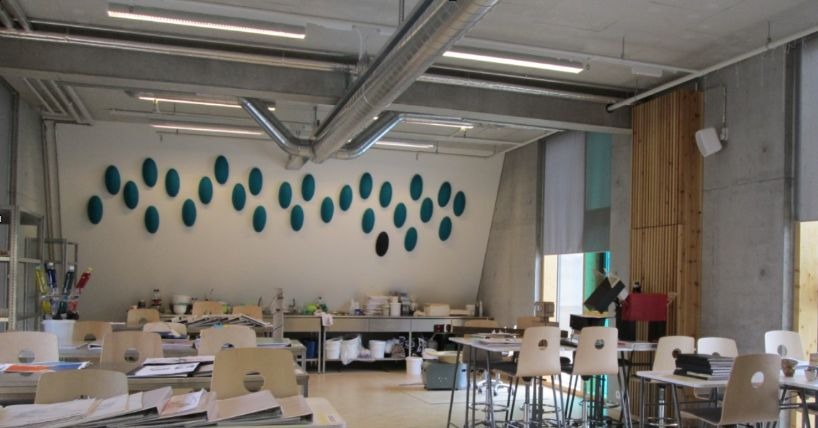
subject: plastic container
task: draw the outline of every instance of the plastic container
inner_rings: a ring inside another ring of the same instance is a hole
[[[385,351],[386,343],[385,341],[377,340],[369,340],[369,347],[371,354],[372,359],[383,359],[385,355]]]
[[[52,333],[56,335],[58,340],[58,345],[70,345],[73,341],[73,332],[75,320],[43,320],[43,330],[46,332]]]
[[[420,376],[422,372],[422,367],[423,359],[420,357],[415,357],[411,356],[406,358],[406,369],[407,375],[414,376]]]
[[[358,358],[360,354],[361,342],[361,338],[358,334],[354,336],[345,336],[341,343],[341,355],[340,355],[342,363],[346,365]]]
[[[401,303],[395,302],[389,304],[390,308],[390,316],[395,317],[401,316]]]
[[[340,359],[341,346],[342,338],[334,338],[326,340],[324,352],[326,359],[331,360],[335,360]]]

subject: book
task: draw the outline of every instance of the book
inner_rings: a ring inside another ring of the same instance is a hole
[[[81,420],[92,411],[98,404],[96,399],[85,399],[51,404],[31,404],[13,405],[0,409],[0,428],[15,427],[49,427],[70,426]]]
[[[228,421],[232,423],[263,422],[281,418],[281,406],[268,389],[225,399],[216,399],[211,401],[207,413],[207,419],[208,423]]]
[[[213,355],[205,355],[201,356],[195,356],[173,357],[162,357],[146,358],[142,365],[158,365],[181,364],[198,362],[199,363],[213,363],[215,358]]]
[[[89,365],[89,362],[61,362],[56,362],[19,363],[5,364],[0,364],[0,373],[38,373],[62,371],[83,369]]]
[[[130,372],[127,376],[134,377],[187,377],[193,374],[197,369],[200,363],[198,362],[193,362],[189,363],[173,364],[149,365],[144,365]]]

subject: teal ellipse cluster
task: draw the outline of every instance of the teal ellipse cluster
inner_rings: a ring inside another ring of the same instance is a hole
[[[329,197],[325,197],[322,201],[320,210],[320,214],[321,218],[324,223],[328,223],[331,221],[334,214],[334,205],[332,199]]]
[[[407,231],[404,240],[404,247],[407,252],[411,252],[416,248],[418,237],[417,230],[413,227],[407,228]]]
[[[165,178],[165,186],[167,195],[171,197],[176,197],[178,194],[181,186],[180,177],[178,173],[175,169],[172,168],[167,171]]]
[[[448,240],[451,235],[452,231],[452,221],[448,216],[443,218],[439,226],[438,236],[442,242]]]
[[[246,201],[246,195],[245,190],[243,185],[239,183],[235,184],[233,189],[231,198],[233,207],[236,211],[240,211],[244,208]]]
[[[248,181],[248,188],[251,194],[255,196],[259,195],[263,187],[263,175],[260,169],[255,167],[250,170]]]
[[[433,203],[431,199],[427,197],[422,201],[421,205],[420,214],[420,218],[423,223],[427,223],[431,220],[433,213]]]
[[[294,205],[291,211],[290,221],[292,229],[297,232],[301,230],[304,224],[304,214],[303,210],[300,205]]]
[[[200,202],[207,205],[211,202],[213,195],[213,186],[212,182],[209,177],[204,177],[199,181],[198,193]]]
[[[254,211],[252,220],[253,228],[256,232],[262,232],[265,227],[267,219],[266,210],[263,206],[257,206]]]
[[[146,186],[150,188],[154,187],[158,180],[158,168],[156,162],[151,158],[147,158],[143,161],[142,168],[142,174],[143,180]]]
[[[466,198],[464,192],[458,191],[455,196],[453,202],[453,212],[456,216],[460,217],[465,210],[466,204]]]
[[[395,208],[393,216],[393,220],[394,224],[397,228],[401,228],[405,224],[407,217],[407,209],[404,203],[398,203]]]
[[[339,197],[339,207],[342,211],[346,211],[350,208],[352,201],[353,196],[353,192],[351,186],[345,185],[341,190]]]
[[[224,185],[227,181],[229,177],[229,164],[226,157],[222,155],[219,155],[216,160],[214,166],[214,175],[218,183]]]
[[[389,206],[391,202],[392,198],[392,187],[390,182],[386,181],[381,186],[379,194],[379,202],[381,207],[385,208]]]
[[[450,183],[447,181],[442,183],[438,193],[438,203],[440,207],[445,207],[449,203],[451,196],[452,188]]]
[[[89,200],[87,204],[87,215],[90,222],[95,225],[100,223],[102,219],[103,215],[103,204],[101,198],[95,195],[88,199]]]
[[[292,201],[292,186],[288,182],[284,182],[279,186],[278,196],[278,200],[279,204],[282,209],[287,209],[290,205]]]
[[[370,173],[366,172],[361,177],[359,184],[359,192],[361,199],[368,199],[372,192],[373,188],[373,179]]]
[[[144,216],[144,222],[146,229],[149,233],[154,234],[158,231],[160,223],[160,219],[158,210],[153,206],[149,206],[146,210]]]
[[[106,168],[104,175],[104,182],[106,189],[111,195],[115,195],[119,192],[121,184],[121,178],[118,170],[115,166],[111,165]]]
[[[182,216],[183,224],[188,227],[192,227],[195,223],[197,216],[197,211],[195,203],[192,199],[186,199],[183,204],[182,211]]]
[[[415,174],[412,178],[410,184],[410,197],[415,201],[419,200],[422,194],[423,190],[423,179],[419,174]]]
[[[139,198],[139,191],[136,185],[133,181],[128,181],[125,185],[123,189],[123,199],[126,206],[130,209],[134,209],[138,206]]]
[[[302,182],[301,192],[303,200],[308,202],[314,197],[316,189],[316,185],[315,178],[310,174],[308,174],[303,177]]]
[[[369,234],[374,229],[375,223],[375,213],[371,208],[367,208],[364,212],[362,218],[362,229],[364,233]]]

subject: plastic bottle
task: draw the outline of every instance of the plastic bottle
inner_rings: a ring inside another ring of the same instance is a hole
[[[82,292],[90,278],[93,269],[89,267],[83,272],[77,282],[76,287],[76,288],[78,292]]]
[[[76,265],[69,265],[67,270],[65,274],[63,288],[62,293],[62,297],[59,304],[58,315],[61,314],[67,313],[67,303],[70,293],[72,287],[74,283]]]

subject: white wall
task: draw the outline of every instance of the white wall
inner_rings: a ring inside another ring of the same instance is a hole
[[[273,287],[283,287],[286,299],[296,298],[300,305],[321,295],[331,308],[345,307],[350,298],[396,290],[407,291],[423,302],[446,302],[460,307],[476,298],[503,159],[501,155],[488,159],[431,155],[375,150],[354,161],[331,160],[319,165],[308,163],[301,171],[284,170],[285,155],[266,141],[190,136],[159,136],[145,125],[98,123],[94,127],[61,125],[57,129],[63,228],[65,237],[80,243],[81,268],[91,266],[96,270],[78,309],[84,319],[123,319],[126,308],[140,299],[149,299],[153,288],[160,288],[165,299],[178,292],[201,297],[214,287],[214,298],[235,302],[254,302],[261,295],[269,302]],[[103,172],[110,163],[119,167],[123,183],[134,179],[140,190],[139,206],[133,212],[125,207],[121,194],[112,197],[104,189]],[[231,187],[239,180],[247,186],[247,174],[256,165],[264,173],[264,187],[259,197],[248,196],[245,210],[237,213],[230,204]],[[294,201],[304,206],[305,226],[299,233],[291,231],[288,213],[277,204],[278,187],[285,179],[294,186]],[[426,225],[419,220],[419,204],[409,198],[409,181],[416,172],[424,177],[424,195],[436,200],[433,221]],[[459,218],[451,214],[452,204],[441,210],[436,203],[437,189],[446,180],[467,195],[466,212]],[[141,163],[147,156],[157,160],[160,180],[154,188],[148,190],[141,179]],[[180,195],[171,200],[164,192],[164,173],[173,166],[180,173],[182,185]],[[103,197],[104,217],[99,225],[91,225],[86,216],[86,203],[93,194]],[[227,185],[218,185],[213,178],[213,160],[222,153],[230,161],[230,175]],[[315,199],[304,205],[298,192],[302,176],[311,172],[318,182]],[[159,233],[151,236],[143,226],[143,212],[149,204],[157,207],[161,216]],[[214,199],[207,207],[197,200],[198,179],[207,174],[214,182]],[[187,197],[196,201],[198,216],[194,227],[187,229],[181,221],[181,205]],[[372,196],[362,202],[357,193],[361,173],[370,172],[376,181]],[[330,224],[322,224],[319,215],[320,200],[329,195],[336,201],[335,216]],[[267,226],[261,234],[252,231],[252,209],[263,203],[268,213]],[[351,209],[343,213],[337,206],[338,194],[344,184],[351,184],[355,192]],[[385,179],[393,185],[393,201],[388,210],[377,205],[377,192]],[[392,220],[393,209],[398,200],[407,204],[408,220],[398,234]],[[437,226],[444,212],[453,219],[453,234],[446,243],[437,238]],[[361,230],[361,213],[370,206],[376,211],[376,229],[367,236]],[[403,247],[403,233],[409,225],[417,228],[419,237],[416,250],[408,254]],[[389,252],[382,258],[375,255],[375,237],[383,229],[390,234]]]

